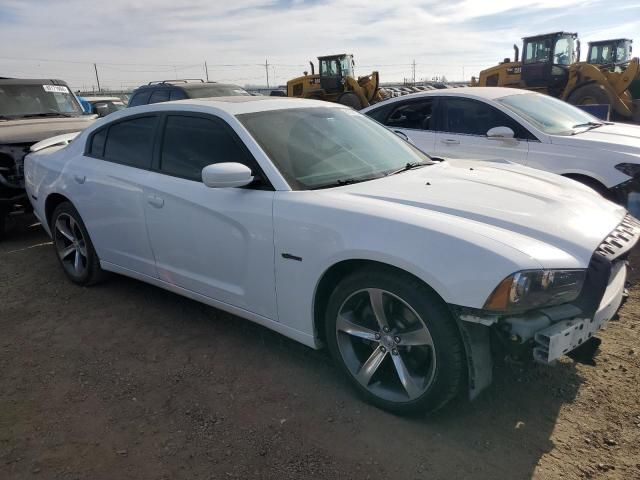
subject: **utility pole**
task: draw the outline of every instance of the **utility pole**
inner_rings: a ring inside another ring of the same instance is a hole
[[[95,64],[94,62],[94,67],[96,78],[98,88],[98,92],[102,91],[101,90],[98,73],[97,68],[96,62]]]
[[[204,64],[205,70],[206,81],[209,82],[208,69],[207,63],[205,60]]]
[[[269,85],[269,68],[268,61],[266,58],[265,63],[266,77],[267,89],[270,88]]]
[[[416,79],[416,63],[414,58],[412,65],[412,72],[413,84],[415,87]]]

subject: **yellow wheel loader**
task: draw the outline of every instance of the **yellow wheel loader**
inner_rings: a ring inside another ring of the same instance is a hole
[[[347,54],[318,57],[319,73],[315,73],[314,64],[310,61],[311,73],[305,72],[303,76],[287,81],[287,96],[291,97],[317,99],[343,104],[359,110],[381,100],[382,96],[379,89],[379,75],[377,71],[367,76],[355,78],[354,73],[354,64],[353,55]]]
[[[602,104],[609,105],[613,117],[618,120],[640,122],[640,106],[629,89],[640,76],[640,64],[638,58],[630,59],[624,69],[616,69],[604,64],[584,62],[579,62],[580,44],[576,33],[557,32],[553,33],[523,38],[522,61],[518,59],[520,49],[514,44],[515,60],[506,59],[498,65],[480,72],[479,80],[472,79],[472,86],[501,86],[528,89],[551,95],[575,105]]]

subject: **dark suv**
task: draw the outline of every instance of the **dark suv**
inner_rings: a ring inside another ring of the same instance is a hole
[[[12,214],[31,209],[27,200],[24,185],[23,160],[32,145],[47,138],[69,133],[81,131],[95,121],[97,115],[85,115],[79,101],[64,81],[51,79],[30,79],[0,78],[0,238],[4,232],[5,220]]]
[[[128,103],[128,107],[178,100],[197,98],[217,97],[224,96],[247,96],[251,94],[237,85],[212,82],[206,82],[200,79],[195,80],[167,80],[151,82],[136,89],[132,94]]]

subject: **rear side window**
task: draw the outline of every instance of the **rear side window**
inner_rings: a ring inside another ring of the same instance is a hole
[[[433,111],[434,99],[430,98],[419,101],[413,101],[401,104],[394,109],[383,124],[393,128],[402,128],[424,130],[433,130],[433,119],[432,115]]]
[[[149,100],[149,104],[158,103],[169,101],[170,92],[168,88],[161,88],[163,89],[158,89],[154,91],[151,95]]]
[[[166,120],[160,163],[160,170],[164,173],[192,180],[201,181],[201,172],[204,167],[211,164],[225,162],[238,162],[247,165],[256,174],[254,161],[245,150],[241,147],[232,130],[226,123],[218,119],[175,115],[169,115]]]
[[[145,105],[149,103],[149,98],[151,94],[151,91],[142,91],[137,93],[133,96],[129,102],[128,106],[131,107],[142,105]]]
[[[397,106],[396,102],[391,104],[382,106],[378,108],[373,109],[367,112],[366,111],[366,115],[370,117],[379,122],[384,124],[389,114]]]
[[[88,154],[93,157],[101,158],[103,155],[107,129],[103,128],[104,129],[99,130],[93,134],[90,140],[90,145],[88,149]]]
[[[515,138],[524,139],[535,139],[535,137],[525,128],[513,119],[488,104],[475,100],[463,98],[443,98],[441,101],[441,116],[442,126],[441,130],[445,132],[481,136],[485,136],[488,130],[495,127],[502,126],[511,128],[514,132]]]
[[[153,116],[139,117],[129,120],[123,121],[113,124],[109,127],[105,144],[104,155],[105,159],[111,161],[134,167],[147,169],[151,168],[153,146],[153,142],[157,117]]]

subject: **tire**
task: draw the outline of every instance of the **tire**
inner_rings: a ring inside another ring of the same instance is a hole
[[[392,269],[367,268],[354,273],[340,281],[329,298],[325,318],[326,340],[333,359],[359,394],[367,401],[380,408],[397,414],[424,413],[437,410],[457,395],[465,379],[465,362],[464,349],[457,326],[446,305],[430,288],[415,278]],[[374,314],[374,304],[383,306],[376,309]]]
[[[6,225],[7,213],[3,211],[0,211],[0,242],[4,239],[6,231]]]
[[[101,269],[99,260],[85,226],[79,214],[73,205],[68,202],[63,202],[56,207],[52,215],[50,226],[54,246],[58,260],[68,278],[74,283],[85,286],[92,285],[102,280],[105,276],[105,272]]]
[[[575,105],[591,105],[589,104],[611,105],[612,101],[606,89],[602,85],[596,84],[588,84],[578,88],[571,93],[567,99],[568,103]]]
[[[361,110],[363,107],[362,103],[359,97],[355,93],[351,92],[345,92],[338,98],[337,102],[341,104],[352,108],[356,110]]]

